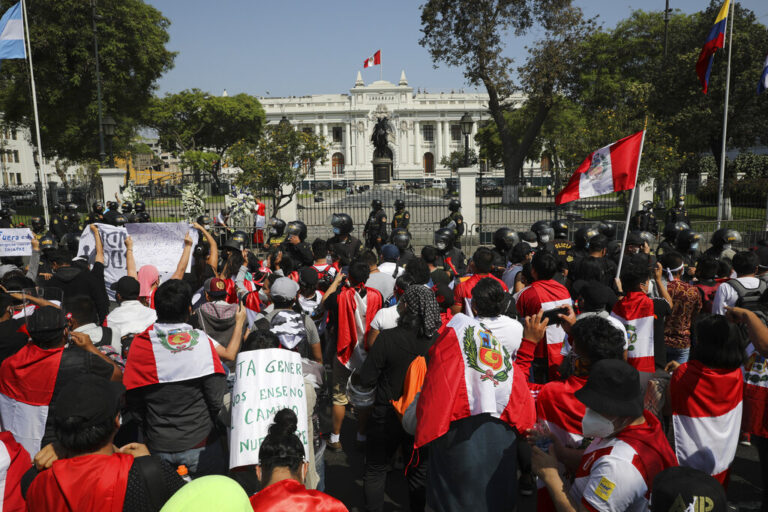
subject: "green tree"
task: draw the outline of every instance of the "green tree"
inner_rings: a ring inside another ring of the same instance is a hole
[[[422,37],[419,43],[428,49],[435,65],[441,63],[463,69],[465,78],[471,85],[484,86],[489,96],[489,112],[497,127],[501,151],[500,156],[505,168],[504,203],[516,201],[524,163],[557,95],[567,91],[574,64],[579,57],[574,50],[580,37],[591,28],[592,22],[583,20],[580,10],[570,6],[570,0],[489,0],[485,1],[463,0],[449,2],[442,0],[430,0],[422,8]],[[522,36],[535,26],[540,26],[546,36],[531,47],[526,64],[519,69],[517,82],[511,75],[513,60],[504,55],[505,43],[511,34]],[[531,105],[533,116],[526,119],[525,129],[516,141],[505,120],[505,112],[515,108],[512,93],[522,91],[527,94],[526,102]]]
[[[259,140],[265,123],[265,113],[257,98],[246,94],[240,94],[233,96],[213,96],[197,89],[191,89],[153,100],[148,117],[148,124],[157,131],[161,146],[170,151],[180,154],[190,151],[198,152],[204,150],[218,155],[215,165],[204,168],[218,185],[220,179],[221,164],[228,149],[238,141],[254,143]]]
[[[98,160],[99,148],[95,63],[93,47],[92,16],[90,3],[82,0],[40,0],[27,3],[31,43],[41,127],[42,146],[46,157],[56,157],[92,167],[88,162]],[[98,4],[97,28],[103,91],[104,112],[111,114],[117,122],[114,146],[117,153],[128,144],[142,119],[159,77],[172,67],[175,54],[167,50],[169,21],[156,9],[139,0],[104,0]],[[2,63],[3,79],[0,83],[0,110],[8,124],[32,127],[33,121],[28,69],[24,60],[7,60]],[[12,0],[1,0],[0,7],[3,11],[16,2]]]
[[[454,151],[448,156],[443,156],[440,162],[441,166],[451,169],[452,172],[457,172],[458,169],[465,166],[465,154],[463,149]],[[476,165],[478,162],[478,157],[476,152],[474,149],[470,148],[467,155],[468,159],[466,163],[470,165]]]
[[[272,198],[272,209],[276,212],[292,200],[301,182],[318,161],[325,163],[327,152],[327,147],[323,136],[296,130],[288,124],[278,124],[266,126],[264,134],[257,142],[245,141],[236,142],[229,150],[228,155],[232,164],[242,170],[236,181],[237,185],[263,191],[265,196]]]
[[[194,175],[194,182],[200,183],[200,171],[211,172],[219,165],[220,158],[218,154],[210,152],[195,150],[188,150],[181,154],[179,164],[182,171],[191,171]]]

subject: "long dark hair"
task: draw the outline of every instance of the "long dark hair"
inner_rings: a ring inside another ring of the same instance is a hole
[[[282,467],[287,468],[295,478],[299,479],[299,469],[304,461],[305,453],[303,444],[296,434],[298,422],[296,414],[291,409],[282,409],[276,413],[273,424],[269,428],[268,434],[262,443],[259,450],[259,457],[262,474],[262,484],[269,481],[275,468]]]
[[[745,341],[739,328],[727,321],[726,317],[722,315],[702,315],[695,324],[692,333],[692,341],[693,347],[691,352],[690,359],[699,361],[707,367],[719,369],[735,369],[740,367],[745,359]]]

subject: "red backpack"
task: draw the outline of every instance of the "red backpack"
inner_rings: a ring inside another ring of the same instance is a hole
[[[695,286],[699,292],[701,296],[702,302],[702,312],[711,313],[715,294],[721,283],[717,281],[712,285],[707,285],[700,283],[696,283]]]

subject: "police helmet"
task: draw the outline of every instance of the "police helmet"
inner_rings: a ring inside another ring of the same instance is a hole
[[[640,238],[650,246],[656,241],[656,237],[651,233],[647,231],[641,231],[639,234]]]
[[[126,216],[121,213],[114,217],[114,225],[117,226],[124,226],[127,222],[128,224],[128,218],[127,220]]]
[[[569,229],[567,222],[560,220],[553,220],[550,225],[553,229],[555,238],[567,238],[568,233]]]
[[[686,229],[690,229],[690,226],[684,222],[678,221],[679,222],[665,224],[663,231],[663,237],[673,241],[676,240],[677,234],[682,231]]]
[[[60,214],[63,210],[63,208],[61,204],[59,203],[55,203],[52,208],[54,213],[56,214]]]
[[[580,249],[586,249],[588,241],[593,237],[601,233],[594,227],[582,227],[577,230],[574,236],[574,244],[575,248]]]
[[[52,234],[48,233],[48,234],[42,236],[39,242],[41,250],[45,251],[46,250],[52,250],[57,249],[58,245],[55,238]]]
[[[536,233],[538,242],[545,244],[551,242],[554,238],[554,231],[549,222],[542,220],[538,221],[531,226],[531,231]]]
[[[457,199],[451,199],[448,205],[448,209],[453,212],[454,212],[458,211],[461,207],[461,202]]]
[[[138,222],[141,223],[147,223],[151,222],[151,219],[149,213],[145,211],[143,211],[137,213]]]
[[[615,225],[611,223],[603,222],[605,221],[600,221],[594,226],[598,231],[599,233],[604,235],[609,241],[615,239],[617,230]]]
[[[233,233],[231,237],[224,242],[223,246],[225,249],[229,249],[237,251],[242,251],[245,246],[248,237],[246,233],[238,230]]]
[[[644,211],[652,211],[653,209],[653,202],[649,200],[647,200],[642,202],[642,207]]]
[[[435,245],[439,250],[444,251],[448,250],[452,248],[455,240],[455,236],[453,230],[449,228],[441,228],[436,230],[434,234],[434,241]]]
[[[269,235],[275,237],[279,237],[283,235],[286,225],[285,221],[276,217],[272,217],[269,221]]]
[[[496,230],[493,235],[493,245],[504,253],[519,243],[520,239],[517,233],[509,228],[503,227]]]
[[[691,229],[686,229],[679,232],[676,238],[675,245],[677,251],[686,252],[692,249],[697,249],[702,236]]]
[[[348,214],[344,213],[333,213],[331,220],[331,225],[332,225],[334,234],[339,235],[347,235],[351,233],[353,229],[353,223],[352,219]]]
[[[59,246],[65,248],[66,248],[69,253],[73,255],[77,254],[79,246],[80,238],[81,238],[79,233],[67,233],[63,236]]]
[[[296,220],[288,223],[286,227],[286,235],[291,236],[295,235],[299,237],[300,241],[304,241],[307,236],[307,227],[302,221]]]
[[[43,218],[38,216],[37,216],[30,218],[30,223],[32,231],[36,233],[40,232],[44,229],[45,223]]]
[[[207,214],[203,214],[205,215],[198,216],[196,220],[196,223],[205,228],[206,230],[210,228],[212,221],[209,215]]]
[[[676,199],[677,206],[680,207],[684,206],[685,200],[685,196],[683,195],[678,195]]]
[[[121,210],[123,214],[127,214],[131,212],[133,208],[133,204],[129,201],[125,201],[121,206]]]
[[[742,242],[742,238],[739,232],[730,228],[721,228],[713,233],[711,240],[712,245],[718,247],[722,247],[726,245],[734,245]]]
[[[134,209],[137,214],[146,211],[146,206],[143,200],[137,200],[134,205]]]
[[[96,213],[103,213],[104,209],[104,204],[100,201],[94,201],[92,204],[92,211]]]
[[[411,241],[411,237],[408,231],[402,228],[398,228],[393,231],[391,237],[392,244],[393,244],[399,249],[401,253],[409,247]]]
[[[66,204],[66,210],[73,213],[77,212],[78,207],[76,203],[71,202]]]
[[[401,199],[398,199],[394,201],[394,207],[397,211],[401,210],[405,208],[405,201]]]
[[[377,211],[381,209],[382,207],[382,203],[380,199],[373,199],[371,202],[371,207],[372,209]]]

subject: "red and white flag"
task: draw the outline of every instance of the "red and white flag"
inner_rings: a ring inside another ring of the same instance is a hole
[[[695,468],[711,475],[724,484],[728,470],[736,454],[741,426],[743,388],[741,371],[708,368],[698,361],[690,361],[676,370],[672,376],[670,384],[670,391],[673,420],[676,455],[681,465]]]
[[[202,377],[216,373],[225,374],[222,363],[214,348],[213,341],[202,331],[185,324],[154,324],[135,337],[130,347],[123,377],[123,383],[127,390],[160,383],[178,382]]]
[[[376,53],[364,61],[364,68],[367,68],[376,65],[380,65],[381,63],[381,50],[379,50],[375,52]]]
[[[512,353],[515,347],[506,346],[504,341],[482,326],[480,322],[466,315],[459,313],[452,318],[444,332],[432,346],[428,356],[428,368],[417,407],[417,429],[415,435],[415,446],[420,447],[443,435],[449,430],[451,422],[471,416],[488,413],[522,432],[532,427],[536,420],[535,406],[522,371],[517,371]]]
[[[5,360],[0,368],[0,430],[11,432],[19,443],[31,454],[37,454],[41,447],[41,441],[45,433],[45,427],[61,360],[63,348],[45,350],[29,342],[18,352]]]
[[[369,330],[371,322],[382,306],[383,301],[380,291],[365,286],[366,293],[365,298],[361,297],[356,288],[346,287],[338,295],[338,323],[337,346],[337,358],[347,369],[355,369],[361,366],[367,355],[367,348],[364,343],[365,337]]]
[[[628,293],[625,297],[615,304],[611,315],[620,321],[625,327],[627,334],[627,362],[639,371],[651,373],[655,371],[654,349],[654,307],[652,299],[643,293],[637,291]]]
[[[768,360],[755,350],[754,346],[750,344],[747,350],[748,358],[742,369],[744,381],[744,409],[742,431],[761,437],[768,437]]]
[[[0,432],[0,486],[3,490],[0,494],[0,511],[21,511],[28,510],[21,492],[21,479],[31,466],[30,456],[21,444],[16,441],[10,432]]]
[[[635,187],[644,138],[644,130],[595,151],[586,158],[572,176],[565,188],[557,195],[555,201],[558,205],[579,199],[607,194],[614,192],[631,189]]]

